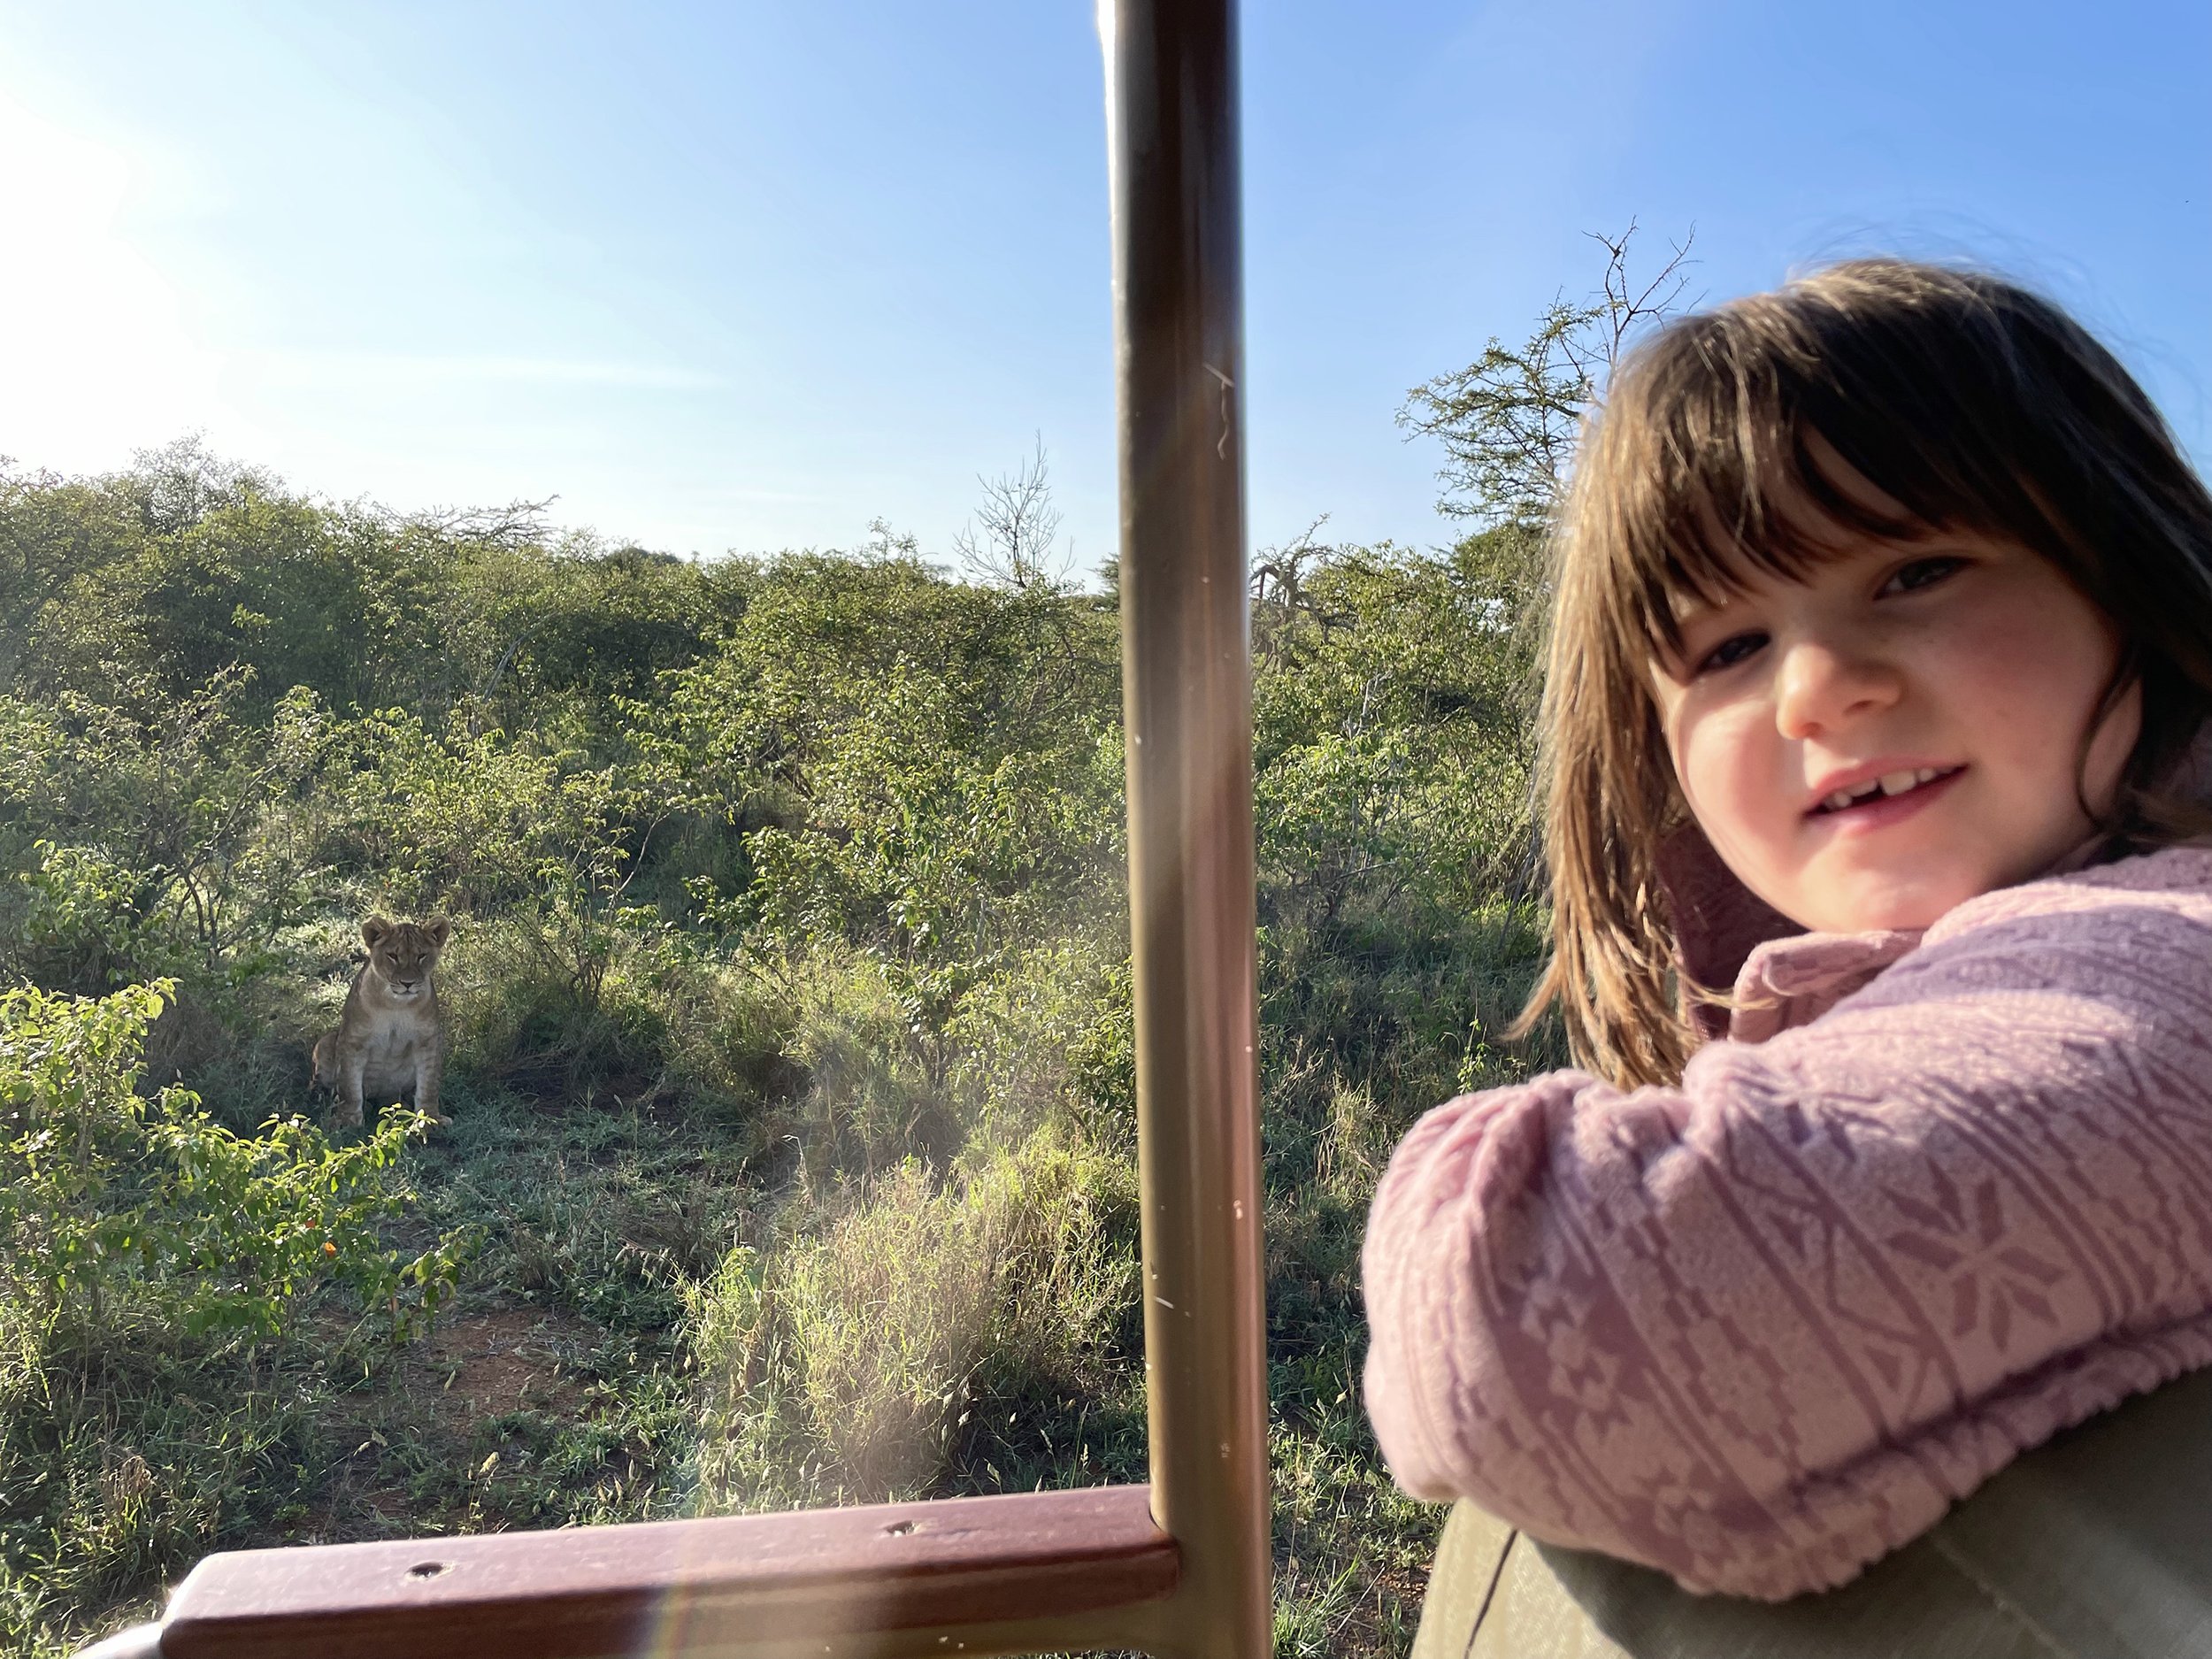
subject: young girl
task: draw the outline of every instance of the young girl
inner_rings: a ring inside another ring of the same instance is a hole
[[[1545,710],[1554,954],[1528,1018],[1556,1005],[1583,1066],[1440,1106],[1400,1146],[1376,1197],[1365,1254],[1369,1410],[1394,1474],[1418,1496],[1465,1496],[1536,1537],[1649,1563],[1689,1588],[1774,1600],[1841,1583],[1920,1532],[2024,1449],[2212,1358],[2212,859],[2198,741],[2212,707],[2212,502],[2136,383],[2053,305],[1994,278],[1891,261],[1853,263],[1666,327],[1624,364],[1585,442],[1561,539]]]

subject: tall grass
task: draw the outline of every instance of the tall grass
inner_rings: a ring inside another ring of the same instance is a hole
[[[699,1502],[710,1511],[919,1496],[940,1488],[958,1454],[957,1434],[984,1402],[995,1406],[1044,1379],[1059,1389],[1088,1392],[1101,1357],[1094,1350],[1133,1297],[1134,1270],[1122,1235],[1133,1222],[1133,1196],[1120,1166],[1069,1148],[1050,1131],[941,1181],[917,1161],[873,1179],[852,1207],[819,1233],[801,1235],[769,1258],[741,1247],[693,1300],[694,1348],[708,1382]]]

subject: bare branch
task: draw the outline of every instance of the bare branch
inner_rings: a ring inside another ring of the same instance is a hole
[[[1590,232],[1589,236],[1607,250],[1607,265],[1601,282],[1601,301],[1608,329],[1601,343],[1608,373],[1617,364],[1629,335],[1643,323],[1656,322],[1681,309],[1679,302],[1689,282],[1683,267],[1687,264],[1695,233],[1694,225],[1679,243],[1670,242],[1670,257],[1640,289],[1632,289],[1628,265],[1630,245],[1639,228],[1633,219],[1617,239]]]
[[[545,544],[550,534],[547,514],[557,495],[537,501],[517,500],[500,507],[475,508],[438,507],[392,517],[394,527],[418,532],[442,541],[508,550]]]
[[[954,536],[954,545],[963,570],[982,582],[1018,589],[1056,585],[1065,579],[1071,557],[1055,545],[1063,516],[1051,502],[1047,456],[1039,434],[1033,455],[1011,473],[990,480],[979,476],[984,496],[972,520]]]

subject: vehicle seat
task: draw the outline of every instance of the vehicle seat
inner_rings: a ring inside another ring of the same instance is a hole
[[[1438,1548],[1414,1659],[2189,1659],[2212,1655],[2212,1371],[2197,1372],[2106,1413],[2016,1460],[1924,1534],[1839,1589],[1776,1604],[1686,1593],[1662,1573],[1593,1553],[1539,1544],[1465,1502],[1455,1507]]]

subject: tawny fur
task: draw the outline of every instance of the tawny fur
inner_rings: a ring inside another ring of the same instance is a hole
[[[337,1097],[332,1118],[335,1127],[358,1127],[364,1121],[364,1099],[381,1104],[411,1094],[414,1106],[434,1123],[443,1122],[438,1102],[446,1043],[433,975],[449,933],[449,921],[442,917],[419,924],[373,916],[361,926],[368,956],[349,990],[338,1027],[319,1038],[312,1048],[313,1085],[331,1087]]]

